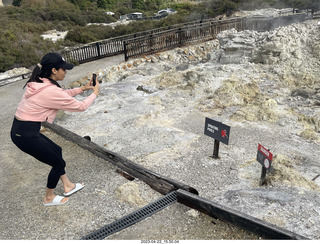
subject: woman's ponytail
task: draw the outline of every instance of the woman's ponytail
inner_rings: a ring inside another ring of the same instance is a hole
[[[42,83],[43,82],[39,79],[39,75],[41,72],[42,66],[39,62],[35,67],[29,79],[26,83],[23,88],[25,88],[26,85],[30,82],[38,82]]]
[[[58,84],[59,83],[50,78],[50,77],[52,73],[51,69],[42,69],[42,66],[39,62],[34,69],[31,76],[23,88],[30,82],[34,82],[43,83],[43,81],[39,78],[45,78],[49,79],[51,83],[61,88],[62,87]],[[60,68],[56,68],[57,70]]]

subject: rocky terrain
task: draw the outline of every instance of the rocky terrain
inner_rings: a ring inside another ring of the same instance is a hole
[[[247,31],[238,32],[233,29],[222,32],[216,40],[192,46],[177,49],[129,61],[97,71],[102,84],[101,94],[90,109],[82,113],[61,112],[56,123],[80,135],[90,135],[94,142],[126,157],[152,170],[195,187],[203,197],[297,233],[312,239],[319,239],[320,189],[320,165],[319,161],[320,143],[320,84],[319,80],[320,64],[320,43],[319,27],[316,20],[309,20],[303,23],[298,23],[262,33]],[[220,159],[212,159],[213,139],[204,135],[204,123],[206,116],[231,126],[230,141],[229,145],[220,145]],[[267,185],[259,186],[261,166],[256,160],[258,142],[267,147],[274,156],[271,172],[267,174]],[[90,77],[85,77],[69,86],[74,87],[87,81]]]
[[[297,233],[312,239],[319,239],[320,191],[320,164],[319,160],[320,144],[320,84],[319,80],[320,64],[320,28],[317,20],[309,20],[303,23],[298,23],[265,32],[227,30],[219,34],[216,40],[123,62],[97,71],[101,85],[101,94],[89,110],[81,113],[59,112],[56,123],[82,136],[89,135],[94,142],[158,173],[192,186],[198,190],[200,196]],[[213,139],[204,135],[204,123],[206,116],[231,126],[229,145],[220,145],[219,159],[212,159]],[[260,186],[261,165],[256,161],[258,142],[268,148],[274,156],[271,172],[267,174],[267,185]],[[126,193],[118,196],[122,200],[141,207],[146,201],[143,188],[140,184],[130,183],[130,189],[126,184],[118,189],[117,194],[124,188]],[[75,87],[86,82],[90,77],[85,77],[69,85]],[[82,99],[84,95],[79,95],[77,99]],[[274,9],[266,11],[274,13]]]

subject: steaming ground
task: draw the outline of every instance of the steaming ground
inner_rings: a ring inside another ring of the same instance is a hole
[[[311,20],[263,33],[231,30],[221,33],[216,40],[193,46],[181,48],[134,60],[97,71],[102,82],[101,93],[93,105],[87,111],[80,113],[61,112],[56,119],[56,123],[82,136],[89,135],[94,142],[162,175],[172,178],[196,188],[201,196],[223,205],[266,221],[312,239],[319,239],[320,209],[320,177],[316,178],[320,173],[319,155],[320,151],[320,85],[319,80],[320,36],[317,21]],[[229,146],[220,144],[220,159],[211,158],[213,151],[213,139],[204,135],[204,123],[206,116],[231,126]],[[258,142],[268,148],[275,155],[272,165],[273,169],[267,176],[267,186],[258,186],[262,167],[256,160]],[[139,198],[144,198],[143,189],[137,189],[125,193],[128,197],[137,190],[141,190]],[[88,76],[70,85],[73,87],[85,82]],[[140,206],[144,201],[136,201],[135,205]],[[76,97],[82,99],[85,95]]]

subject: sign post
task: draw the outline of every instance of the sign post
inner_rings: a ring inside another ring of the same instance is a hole
[[[219,158],[219,146],[220,142],[221,142],[228,145],[229,142],[230,126],[228,126],[220,122],[207,118],[206,117],[205,124],[204,134],[215,139],[214,143],[213,158]]]
[[[218,153],[219,155],[219,146],[220,142],[219,141],[215,139],[214,141],[214,145],[213,156],[211,157],[215,158],[219,158]]]
[[[260,186],[266,183],[266,175],[267,171],[270,172],[271,168],[271,164],[273,156],[268,149],[267,149],[260,144],[258,144],[258,147],[257,160],[262,166],[262,170],[260,182]]]

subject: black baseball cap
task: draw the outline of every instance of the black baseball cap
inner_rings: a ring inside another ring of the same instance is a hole
[[[73,64],[67,63],[63,57],[58,53],[47,53],[42,59],[40,64],[42,65],[42,69],[43,69],[62,68],[67,70],[71,70],[74,66]]]

